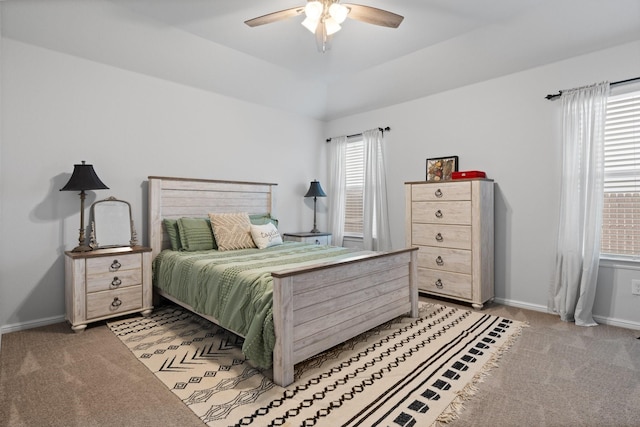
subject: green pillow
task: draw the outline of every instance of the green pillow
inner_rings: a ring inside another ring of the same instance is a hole
[[[266,214],[250,214],[249,216],[251,224],[256,225],[264,225],[270,223],[274,224],[274,226],[278,227],[278,220],[274,218],[273,219],[269,213],[264,213]]]
[[[212,230],[210,220],[207,218],[190,218],[184,217],[177,220],[179,235],[182,248],[183,251],[195,251],[217,249]]]
[[[173,219],[164,219],[163,222],[166,230],[169,237],[172,250],[177,251],[181,249],[181,244],[180,240],[177,220]]]

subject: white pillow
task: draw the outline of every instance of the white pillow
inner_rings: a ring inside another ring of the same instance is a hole
[[[272,246],[279,245],[283,243],[282,238],[280,234],[277,229],[273,223],[268,223],[263,225],[251,225],[251,235],[256,245],[259,249],[263,249]]]

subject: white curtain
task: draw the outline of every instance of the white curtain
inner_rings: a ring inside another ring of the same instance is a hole
[[[563,122],[563,163],[561,200],[554,281],[551,285],[548,306],[551,311],[559,314],[563,321],[575,321],[576,325],[587,326],[597,325],[592,316],[598,272],[602,219],[604,175],[604,128],[606,112],[606,103],[609,92],[609,83],[605,82],[591,86],[562,92]]]
[[[385,251],[391,250],[391,244],[387,200],[386,174],[383,132],[377,128],[363,132],[364,152],[364,214],[363,237],[364,249],[368,250]]]
[[[329,152],[329,159],[328,163],[330,168],[329,178],[328,207],[329,210],[328,223],[329,230],[332,234],[332,244],[339,246],[343,245],[345,219],[346,189],[346,158],[347,136],[332,137]]]

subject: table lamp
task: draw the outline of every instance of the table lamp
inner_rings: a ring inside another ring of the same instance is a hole
[[[317,180],[313,180],[315,181],[311,181],[310,186],[308,191],[304,197],[314,197],[314,217],[313,228],[310,233],[320,233],[316,226],[316,205],[317,197],[326,197],[326,195],[322,188],[320,184]]]
[[[80,213],[79,245],[72,250],[74,252],[84,252],[93,250],[90,246],[86,244],[84,221],[84,202],[86,197],[85,190],[109,189],[98,177],[94,170],[92,165],[86,164],[83,160],[81,164],[75,164],[72,175],[67,183],[60,191],[80,191],[81,208]]]

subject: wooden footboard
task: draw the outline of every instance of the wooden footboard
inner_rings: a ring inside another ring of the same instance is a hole
[[[295,364],[332,347],[385,322],[404,314],[414,317],[418,317],[418,304],[416,248],[412,248],[393,252],[378,254],[301,270],[273,273],[273,313],[276,338],[273,360],[273,381],[283,387],[293,382]]]

